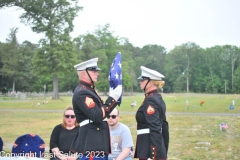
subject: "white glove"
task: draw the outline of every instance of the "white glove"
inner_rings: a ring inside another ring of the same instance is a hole
[[[109,91],[109,96],[111,97],[116,101],[119,99],[122,94],[122,85],[118,85],[115,89],[110,88]]]

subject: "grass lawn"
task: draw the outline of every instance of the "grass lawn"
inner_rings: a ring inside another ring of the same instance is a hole
[[[193,113],[229,113],[240,114],[240,98],[234,95],[221,95],[199,94],[163,94],[163,98],[167,106],[167,118],[170,128],[170,140],[168,156],[168,160],[179,159],[183,160],[204,159],[240,159],[240,144],[240,116],[205,116],[189,115],[173,114],[174,112]],[[37,134],[46,142],[46,152],[48,152],[50,135],[54,126],[62,122],[62,112],[67,106],[71,105],[71,97],[63,97],[59,100],[53,100],[47,99],[49,104],[41,104],[41,106],[36,106],[37,102],[42,102],[43,99],[19,100],[11,99],[0,97],[0,134],[5,144],[3,149],[7,152],[11,152],[11,148],[16,138],[21,135],[29,133]],[[121,106],[117,108],[120,110],[121,122],[128,125],[131,131],[135,145],[136,135],[136,128],[135,113],[137,109],[141,104],[144,98],[143,94],[136,94],[136,96],[129,96],[123,97]],[[222,122],[226,122],[229,127],[226,131],[219,131],[219,124]],[[229,106],[234,98],[235,102],[234,110],[229,110]],[[137,106],[132,108],[130,106],[130,102],[137,101]],[[189,109],[186,111],[186,98],[189,104]],[[204,101],[204,105],[200,106],[200,101]],[[42,112],[33,112],[36,110],[42,110]],[[123,114],[126,112],[131,112],[128,114]],[[103,100],[107,99],[103,96]],[[54,112],[46,112],[49,110]]]

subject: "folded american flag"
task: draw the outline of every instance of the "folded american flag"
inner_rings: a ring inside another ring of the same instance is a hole
[[[115,89],[118,85],[122,85],[122,61],[121,54],[122,53],[118,52],[115,57],[115,59],[114,59],[109,72],[109,82],[110,88]],[[122,95],[121,95],[117,102],[117,103],[119,107],[121,103]]]

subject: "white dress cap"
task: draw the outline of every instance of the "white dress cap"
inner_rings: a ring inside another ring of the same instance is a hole
[[[85,61],[74,66],[75,69],[79,71],[84,70],[95,70],[99,71],[101,69],[99,68],[98,68],[97,64],[98,58],[94,58],[92,59],[91,59],[87,61]]]
[[[140,78],[139,76],[138,80],[148,79],[157,80],[163,80],[161,79],[165,77],[165,76],[158,72],[154,70],[147,68],[143,66],[140,67],[142,72]]]

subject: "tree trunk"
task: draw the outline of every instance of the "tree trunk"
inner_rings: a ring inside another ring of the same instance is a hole
[[[186,86],[187,84],[186,89],[188,90],[186,90],[188,94],[189,90],[189,58],[186,54],[187,58],[188,62],[187,60],[188,64],[187,62],[187,69],[186,70],[187,74],[186,74],[187,76],[186,79],[187,77],[186,82]]]
[[[53,74],[53,97],[51,98],[55,99],[59,99],[59,95],[58,86],[58,81],[57,74]]]
[[[15,80],[13,80],[13,83],[12,92],[15,93]]]
[[[234,68],[235,62],[237,58],[232,58],[232,90],[233,92],[234,80]]]

